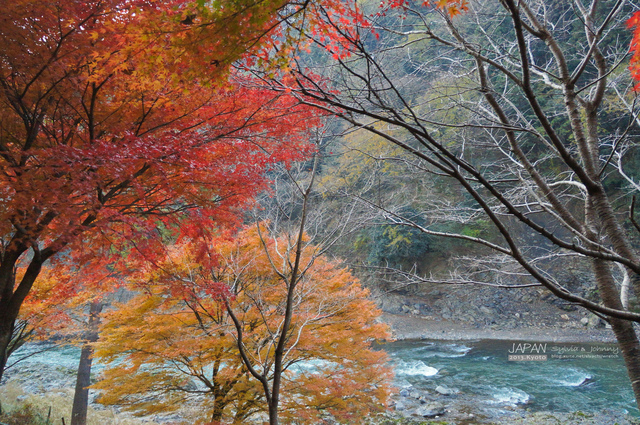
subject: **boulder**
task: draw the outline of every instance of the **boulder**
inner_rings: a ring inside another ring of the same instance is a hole
[[[413,390],[411,392],[410,390],[409,397],[418,400],[423,395],[419,391]]]
[[[396,402],[394,407],[396,411],[402,411],[406,410],[406,406],[400,401]]]
[[[455,394],[457,392],[455,389],[451,389],[445,386],[441,385],[440,385],[435,388],[436,393],[447,396]]]
[[[434,401],[436,398],[433,396],[425,392],[424,394],[420,396],[418,400],[421,404],[425,404],[429,402]]]
[[[198,387],[197,383],[193,380],[189,380],[184,383],[182,388],[187,391],[195,391],[199,388]]]
[[[485,306],[480,306],[479,310],[483,313],[491,316],[495,315],[495,311]]]
[[[592,328],[598,328],[602,327],[602,321],[598,316],[592,315],[591,315],[588,320],[588,326]]]
[[[441,416],[446,413],[446,408],[444,404],[435,402],[431,402],[433,403],[428,403],[416,409],[414,415],[426,418],[431,418]]]

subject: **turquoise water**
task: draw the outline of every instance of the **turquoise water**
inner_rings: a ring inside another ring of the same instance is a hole
[[[601,344],[569,344],[551,343],[527,346],[522,342],[484,340],[471,342],[431,341],[404,341],[385,344],[384,349],[391,355],[396,371],[397,387],[433,391],[439,384],[459,390],[461,394],[476,397],[478,403],[500,408],[512,406],[523,405],[532,410],[546,410],[560,412],[597,412],[607,408],[638,415],[629,381],[624,366],[622,358],[615,345]],[[509,354],[546,356],[546,360],[530,361],[509,360]]]
[[[17,363],[15,367],[19,368],[23,365],[41,365],[45,368],[48,366],[60,366],[73,369],[77,369],[80,356],[81,348],[73,345],[57,345],[49,343],[31,343],[23,346],[10,357],[8,363],[10,365]]]
[[[391,355],[396,372],[396,386],[433,392],[439,384],[457,390],[462,395],[472,397],[479,407],[485,406],[492,409],[507,409],[514,406],[525,406],[532,410],[564,412],[596,412],[607,409],[639,416],[621,356],[614,345],[602,344],[562,344],[550,343],[528,347],[516,342],[486,340],[470,342],[426,341],[402,341],[385,344],[383,348]],[[72,346],[59,346],[41,353],[42,345],[30,345],[21,349],[9,362],[23,355],[30,355],[23,364],[44,366],[41,370],[44,374],[47,366],[77,367],[80,349]],[[519,361],[509,360],[509,354],[547,355],[547,359],[542,361]],[[94,373],[102,368],[100,364],[95,364]]]

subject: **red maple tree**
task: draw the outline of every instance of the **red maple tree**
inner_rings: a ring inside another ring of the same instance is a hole
[[[640,80],[640,12],[635,12],[627,22],[628,27],[633,30],[633,35],[630,48],[632,55],[630,62],[629,68],[631,72],[632,76],[636,81]]]
[[[229,73],[227,65],[257,45],[258,39],[278,23],[277,12],[284,2],[239,2],[223,10],[212,10],[199,2],[139,0],[47,1],[21,0],[0,4],[0,216],[0,377],[7,358],[7,348],[19,310],[46,262],[58,256],[58,266],[77,267],[107,246],[117,246],[109,251],[120,255],[150,252],[155,242],[171,234],[176,238],[205,231],[215,223],[234,223],[238,210],[265,186],[264,173],[272,162],[294,160],[306,154],[305,130],[314,124],[314,115],[291,98],[253,87],[249,75]]]

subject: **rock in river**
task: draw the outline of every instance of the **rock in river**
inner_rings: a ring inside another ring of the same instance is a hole
[[[448,388],[448,387],[441,385],[440,385],[435,388],[435,390],[436,392],[442,395],[448,396],[457,393],[457,390]]]
[[[414,415],[427,418],[431,418],[444,415],[446,413],[446,409],[444,404],[436,402],[431,402],[433,403],[428,403],[416,409]]]

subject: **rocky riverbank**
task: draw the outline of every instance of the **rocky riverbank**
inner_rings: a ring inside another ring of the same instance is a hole
[[[437,388],[434,393],[429,393],[406,389],[402,390],[394,398],[393,413],[388,415],[388,424],[416,425],[420,424],[455,425],[592,425],[639,425],[640,421],[624,413],[610,409],[597,412],[584,412],[578,411],[570,413],[548,412],[536,412],[528,410],[526,405],[504,408],[478,408],[477,400],[473,397],[460,393],[455,389],[445,388]],[[384,420],[381,425],[385,424]]]
[[[397,340],[416,339],[455,340],[462,341],[488,339],[503,340],[545,342],[592,342],[615,343],[615,338],[611,330],[602,326],[598,328],[583,326],[566,327],[545,325],[541,326],[533,326],[526,324],[512,328],[503,328],[497,324],[482,327],[465,322],[441,319],[435,317],[411,314],[402,314],[384,313],[381,319],[391,327],[392,337]]]
[[[533,288],[507,289],[482,286],[460,286],[432,285],[410,293],[398,294],[388,294],[378,297],[378,303],[385,313],[385,321],[391,325],[397,339],[445,339],[450,340],[493,339],[526,340],[557,342],[613,342],[614,338],[608,324],[585,309],[559,299],[544,288]]]

